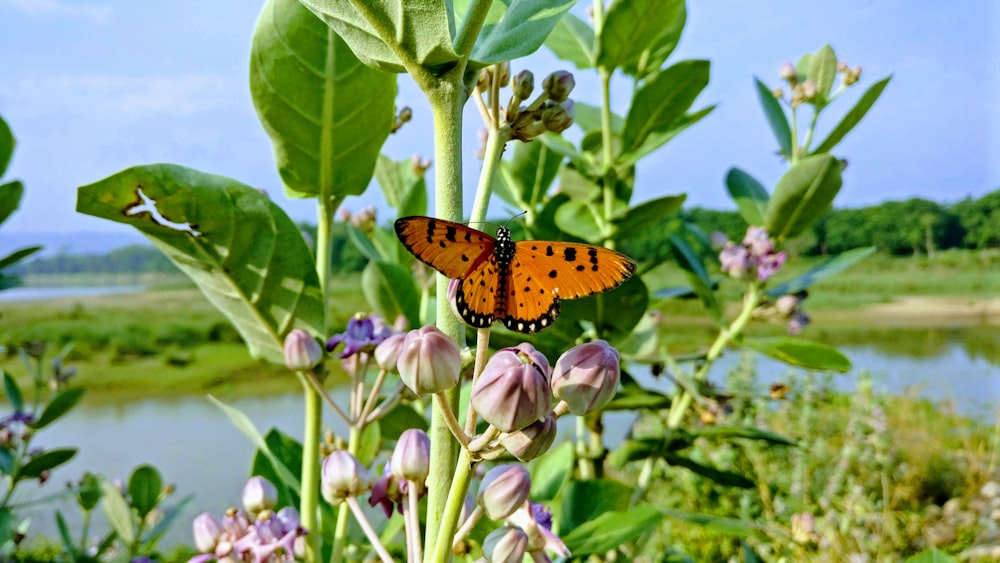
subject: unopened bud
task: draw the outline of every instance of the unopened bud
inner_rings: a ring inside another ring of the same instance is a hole
[[[403,343],[405,339],[405,333],[398,333],[390,336],[375,347],[374,356],[380,368],[384,369],[391,373],[398,373],[397,363],[403,347]]]
[[[809,101],[814,99],[817,93],[817,88],[815,83],[811,80],[806,80],[802,85],[802,96],[805,101]]]
[[[391,473],[400,479],[409,481],[417,486],[422,488],[429,471],[430,442],[426,432],[412,427],[401,434],[393,451],[390,461]]]
[[[482,549],[486,560],[490,563],[520,563],[524,558],[528,542],[528,538],[524,531],[516,527],[504,525],[490,533],[484,540]]]
[[[241,498],[244,508],[252,517],[263,511],[272,509],[277,505],[278,495],[276,488],[270,481],[259,476],[252,476],[243,487]]]
[[[293,329],[286,337],[284,343],[284,354],[287,367],[292,370],[307,370],[316,366],[321,360],[323,356],[323,351],[319,344],[305,330],[299,329]]]
[[[563,354],[556,362],[553,372],[552,381],[553,394],[559,399],[566,402],[571,413],[580,416],[600,409],[612,399],[617,389],[620,377],[619,355],[617,350],[601,339],[574,347]]]
[[[575,80],[572,73],[565,71],[556,71],[547,76],[543,83],[543,88],[551,101],[558,103],[565,101],[575,86]]]
[[[205,512],[194,518],[192,526],[195,546],[200,552],[207,553],[214,552],[218,541],[222,533],[222,525],[214,516],[209,513]]]
[[[356,496],[370,489],[372,480],[368,472],[357,460],[353,455],[346,451],[340,450],[332,453],[324,459],[321,471],[321,493],[328,502],[335,505],[352,496]]]
[[[543,110],[542,115],[542,120],[547,130],[557,133],[559,133],[567,129],[572,125],[575,114],[575,105],[573,100],[567,100],[558,105]]]
[[[516,431],[544,418],[551,408],[551,392],[549,386],[550,367],[547,359],[530,344],[522,343],[516,347],[499,350],[490,359],[472,391],[471,401],[474,408],[484,419],[504,432]]]
[[[526,100],[531,96],[534,86],[534,82],[533,73],[527,70],[522,71],[512,79],[511,85],[514,96],[521,100]]]
[[[518,464],[508,464],[495,467],[485,474],[482,480],[477,497],[477,501],[484,509],[490,519],[499,520],[508,517],[524,504],[530,492],[530,477],[526,469]]]
[[[779,77],[793,85],[797,83],[797,75],[795,67],[790,62],[786,62],[781,65],[779,72]]]
[[[420,397],[453,388],[457,383],[461,364],[460,352],[456,343],[434,326],[426,326],[419,329],[410,331],[406,334],[398,360],[397,365],[403,383]]]
[[[520,430],[509,433],[501,433],[499,440],[505,449],[520,461],[525,462],[538,457],[548,451],[554,441],[557,431],[556,417],[550,412],[544,420],[538,421]]]

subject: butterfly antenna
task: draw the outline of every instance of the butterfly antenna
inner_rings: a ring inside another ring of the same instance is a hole
[[[505,228],[509,228],[509,224],[518,218],[522,216],[527,214],[527,210],[525,210],[515,215],[509,219],[507,223],[505,224]]]

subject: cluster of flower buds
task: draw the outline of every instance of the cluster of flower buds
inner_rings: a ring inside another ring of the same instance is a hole
[[[793,294],[787,294],[780,297],[772,303],[767,303],[760,306],[754,311],[754,317],[787,322],[787,329],[789,334],[799,334],[810,323],[810,317],[802,310],[802,303],[809,294],[804,290]]]
[[[750,226],[741,244],[737,245],[731,241],[726,242],[719,256],[722,272],[736,279],[756,279],[762,282],[766,281],[780,269],[786,260],[787,256],[784,252],[776,252],[774,244],[766,231],[762,227]]]
[[[791,101],[792,107],[815,100],[817,92],[817,86],[811,79],[801,80],[794,66],[791,63],[787,62],[780,67],[779,76],[787,82],[792,91]],[[774,94],[779,98],[783,96],[781,89],[775,89]]]
[[[353,225],[364,232],[369,233],[373,230],[376,225],[377,215],[376,209],[373,205],[362,210],[353,215],[349,209],[342,207],[338,213],[340,221],[344,223],[349,223]]]
[[[854,69],[850,69],[847,63],[843,61],[839,61],[837,65],[837,69],[842,75],[842,83],[844,87],[850,86],[858,82],[862,69],[860,65],[854,67]]]
[[[568,97],[575,85],[575,80],[572,74],[566,71],[557,71],[549,74],[542,83],[543,92],[534,100],[526,105],[521,105],[521,101],[526,101],[534,92],[534,75],[526,69],[511,79],[512,95],[506,110],[506,120],[510,125],[512,138],[526,142],[548,131],[559,133],[570,127],[575,116],[575,108],[573,100]]]
[[[244,487],[242,497],[244,509],[230,508],[221,520],[206,511],[193,520],[193,530],[195,545],[201,554],[191,559],[188,563],[203,563],[214,560],[225,561],[295,561],[296,556],[304,553],[304,536],[309,532],[301,526],[298,512],[292,507],[286,507],[274,512],[277,502],[277,492],[273,484],[260,477],[252,477]]]
[[[579,416],[601,409],[613,397],[619,383],[620,369],[618,352],[605,341],[598,340],[574,347],[560,356],[553,370],[545,356],[527,342],[497,351],[489,360],[473,388],[471,398],[472,406],[482,418],[501,431],[500,442],[511,454],[524,462],[543,454],[553,443],[556,432],[555,416],[568,411]],[[553,396],[561,402],[554,410],[551,405]]]

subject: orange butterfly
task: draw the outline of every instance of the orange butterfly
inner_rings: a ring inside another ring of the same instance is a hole
[[[423,216],[399,218],[395,223],[396,234],[407,249],[419,259],[450,278],[459,280],[455,302],[456,308],[463,320],[474,327],[485,328],[498,319],[510,330],[530,334],[550,326],[559,314],[559,298],[570,299],[605,292],[618,286],[635,272],[636,264],[629,257],[609,249],[578,243],[539,241],[511,241],[509,229],[499,226],[496,238],[462,224]]]

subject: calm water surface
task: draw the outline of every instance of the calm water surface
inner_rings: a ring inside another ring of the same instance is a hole
[[[47,446],[76,446],[81,450],[72,462],[55,473],[42,493],[55,493],[68,481],[78,479],[84,470],[125,479],[136,465],[147,462],[159,468],[167,482],[176,484],[176,500],[193,493],[196,497],[163,545],[190,541],[190,520],[197,514],[207,510],[219,515],[226,507],[238,504],[241,487],[248,474],[254,448],[221,411],[204,397],[178,400],[150,400],[128,404],[77,407],[65,420],[39,434],[38,441]],[[837,389],[852,391],[857,373],[861,368],[873,372],[878,389],[892,394],[912,393],[948,404],[963,413],[988,422],[994,422],[1000,397],[1000,327],[979,327],[972,329],[890,330],[813,335],[836,345],[852,359],[855,371],[833,378]],[[237,399],[228,403],[248,415],[262,432],[274,426],[295,437],[302,436],[302,399],[297,393],[288,395]],[[622,440],[633,418],[625,412],[608,415],[606,440],[611,444]],[[772,381],[782,380],[789,372],[788,366],[764,359],[756,360],[762,388]],[[720,382],[739,359],[737,353],[730,353],[714,368],[712,379]],[[51,506],[36,515],[34,528],[54,537]],[[666,389],[669,384],[645,375],[640,382],[644,385]],[[344,428],[330,415],[325,424],[344,436]],[[339,402],[343,405],[347,390],[339,392]],[[75,515],[75,507],[67,506],[63,512]]]

